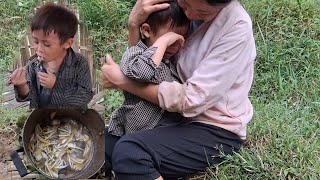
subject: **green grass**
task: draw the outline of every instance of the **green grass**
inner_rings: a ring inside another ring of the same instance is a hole
[[[28,28],[29,19],[30,19],[33,9],[35,5],[36,1],[30,1],[17,0],[13,1],[7,1],[1,2],[0,11],[0,35],[1,33],[0,42],[0,91],[1,93],[4,83],[4,75],[7,71],[8,67],[16,56],[17,56],[20,50],[22,38],[24,37],[24,34]],[[19,118],[24,116],[26,114],[26,110],[18,109],[11,109],[5,108],[0,105],[0,132],[10,131],[9,126],[17,123]],[[0,93],[0,99],[2,94]]]
[[[214,173],[211,177],[216,177],[219,179],[319,179],[320,165],[319,160],[320,150],[319,152],[320,142],[318,138],[320,124],[318,115],[320,111],[315,109],[315,107],[291,106],[286,102],[271,102],[266,104],[254,102],[256,110],[255,116],[249,127],[247,143],[240,153],[233,156],[229,156],[225,162],[213,169]]]
[[[78,0],[76,4],[78,5],[80,13],[84,18],[86,24],[88,28],[93,41],[93,47],[95,64],[100,67],[99,59],[105,57],[107,53],[112,55],[113,59],[118,62],[121,60],[122,54],[127,48],[127,28],[126,30],[128,16],[133,3],[129,1],[113,0],[94,0],[90,1],[84,0]],[[106,107],[106,111],[103,115],[107,123],[110,116],[111,112],[121,105],[123,97],[120,91],[114,90],[105,90]],[[96,74],[101,74],[99,67]]]
[[[257,59],[254,86],[252,95],[263,100],[276,100],[291,101],[292,103],[301,102],[306,103],[312,99],[318,99],[319,79],[318,72],[320,52],[319,51],[320,42],[319,38],[320,30],[320,19],[318,7],[319,7],[319,1],[307,1],[301,2],[301,6],[295,1],[287,1],[274,2],[268,1],[246,1],[246,4],[253,18],[256,33],[258,55]]]
[[[254,117],[248,128],[248,134],[246,146],[242,149],[240,153],[229,157],[222,164],[212,168],[207,174],[207,179],[213,178],[222,179],[320,179],[320,151],[319,128],[320,124],[319,117],[319,92],[320,26],[319,1],[308,0],[304,1],[283,0],[279,1],[257,0],[252,1],[246,0],[244,4],[252,18],[254,27],[258,54],[255,67],[255,76],[250,98],[255,109]]]
[[[25,121],[28,115],[27,111],[24,109],[17,109],[1,108],[0,111],[0,118],[1,116],[0,125],[0,133],[3,132],[8,132],[12,130],[12,126],[16,126],[20,128],[22,128]]]
[[[29,8],[34,6],[36,1],[30,1],[16,0],[14,1],[4,1],[4,4],[1,0],[0,13],[0,32],[1,36],[0,41],[1,46],[0,47],[0,71],[3,72],[8,66],[12,61],[18,53],[21,45],[21,41],[24,35],[24,34],[28,27],[27,25],[32,13],[33,8]]]
[[[281,0],[277,1],[261,0],[243,0],[244,5],[252,17],[258,53],[256,61],[254,82],[250,96],[255,109],[254,117],[248,128],[247,142],[240,152],[232,156],[227,156],[223,163],[209,169],[203,179],[320,179],[320,142],[319,138],[320,116],[320,28],[320,0]],[[128,15],[134,1],[116,0],[94,0],[90,1],[78,0],[77,3],[93,38],[94,59],[98,65],[98,58],[102,57],[107,53],[111,53],[118,62],[127,45],[127,33],[126,28]],[[20,3],[6,2],[1,8],[0,20],[1,24],[0,29],[1,37],[0,58],[1,70],[2,74],[19,49],[19,32],[23,30],[27,22],[30,12],[30,8],[26,8],[21,4],[33,5],[31,1],[19,1]],[[123,98],[120,91],[106,90],[106,104],[107,112],[103,115],[107,119],[112,111],[122,103]],[[0,113],[1,117],[0,123],[14,123],[19,115],[15,110],[1,109]],[[15,16],[21,16],[21,19],[11,18]]]
[[[120,59],[122,53],[125,49],[127,45],[126,40],[127,36],[125,27],[127,23],[128,13],[131,10],[127,7],[131,4],[126,2],[120,3],[116,0],[94,0],[90,1],[84,0],[78,0],[77,4],[79,7],[80,13],[85,19],[85,23],[88,27],[91,35],[93,39],[94,56],[97,61],[99,57],[104,57],[108,53],[112,54],[116,59]]]

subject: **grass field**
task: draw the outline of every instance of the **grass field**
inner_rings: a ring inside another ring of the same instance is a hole
[[[246,145],[239,153],[229,157],[221,164],[209,169],[202,179],[320,179],[320,120],[320,35],[320,0],[281,0],[277,1],[263,0],[242,0],[244,5],[251,16],[253,21],[258,55],[256,60],[254,84],[250,96],[255,109],[254,117],[248,128],[248,136]],[[107,53],[111,53],[118,61],[126,47],[126,27],[128,14],[133,4],[133,0],[129,1],[121,0],[79,0],[75,2],[79,5],[80,11],[84,16],[94,41],[94,55],[95,60]],[[20,32],[26,29],[29,17],[35,2],[18,0],[16,1],[5,1],[0,7],[0,45],[0,72],[4,73],[11,60],[19,50],[20,37],[24,36]],[[117,107],[121,104],[122,98],[120,92],[107,90],[105,95],[108,100],[106,118]],[[9,123],[15,123],[17,118],[24,113],[19,110],[12,110],[0,108],[0,126]]]

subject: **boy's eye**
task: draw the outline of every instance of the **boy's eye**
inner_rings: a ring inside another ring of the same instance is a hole
[[[50,47],[50,45],[46,44],[43,45],[46,47]]]

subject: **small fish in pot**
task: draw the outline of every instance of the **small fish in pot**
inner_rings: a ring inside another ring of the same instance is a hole
[[[92,156],[93,148],[93,143],[89,135],[89,131],[81,124],[74,120],[68,119],[52,119],[49,125],[45,124],[37,124],[34,133],[31,135],[29,149],[30,151],[36,166],[43,172],[48,176],[54,178],[59,178],[62,173],[66,173],[67,170],[69,174],[70,173],[83,170],[89,162]]]

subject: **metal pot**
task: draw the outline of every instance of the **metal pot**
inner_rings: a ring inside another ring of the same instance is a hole
[[[44,122],[44,120],[49,118],[51,113],[56,112],[55,116],[57,119],[62,118],[71,118],[76,121],[80,123],[88,129],[93,143],[93,154],[92,158],[84,169],[79,172],[74,173],[68,177],[64,177],[64,179],[71,179],[88,178],[92,176],[97,173],[104,164],[105,156],[104,151],[105,143],[104,132],[105,126],[104,122],[100,116],[95,110],[89,109],[85,111],[80,110],[60,109],[34,109],[29,116],[26,121],[23,128],[22,137],[23,147],[26,155],[31,163],[40,173],[49,178],[51,178],[35,166],[35,162],[33,162],[32,154],[29,150],[30,139],[32,134],[35,130],[36,125]]]

